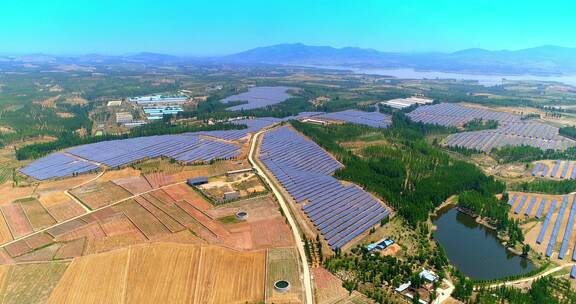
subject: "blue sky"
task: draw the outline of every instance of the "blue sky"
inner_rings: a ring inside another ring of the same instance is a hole
[[[388,51],[417,52],[432,51],[452,51],[474,47],[490,49],[517,49],[545,45],[576,47],[574,31],[576,27],[576,3],[571,1],[463,0],[352,0],[348,1],[332,0],[235,0],[188,0],[139,1],[127,0],[77,0],[73,1],[53,0],[34,1],[20,0],[2,0],[0,7],[0,53],[27,53],[82,54],[88,53],[123,54],[145,51],[184,55],[218,55],[232,53],[260,46],[299,42],[312,45],[353,46]]]

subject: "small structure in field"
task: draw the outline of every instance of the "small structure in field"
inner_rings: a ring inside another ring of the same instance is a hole
[[[240,198],[240,192],[238,191],[231,191],[229,192],[225,192],[224,195],[224,201],[228,201],[233,200]]]
[[[187,180],[187,184],[191,186],[197,186],[209,183],[207,177],[201,176],[199,177],[191,178]]]
[[[288,291],[290,288],[290,283],[286,280],[279,280],[274,283],[274,289],[279,292],[283,293]]]
[[[394,244],[394,241],[390,239],[382,239],[374,243],[367,245],[367,249],[370,251],[377,250],[383,250],[390,246],[390,245]]]
[[[236,217],[238,220],[242,220],[242,221],[247,219],[248,217],[248,213],[245,211],[240,211],[236,213]]]

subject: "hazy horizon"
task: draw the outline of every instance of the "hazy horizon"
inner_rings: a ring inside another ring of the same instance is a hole
[[[576,4],[568,1],[551,1],[544,4],[491,1],[462,1],[447,0],[430,2],[410,0],[406,1],[316,1],[312,3],[304,0],[271,2],[258,0],[245,2],[223,1],[192,3],[185,1],[170,1],[172,5],[149,1],[58,1],[12,1],[5,3],[0,18],[0,32],[3,39],[0,54],[28,54],[81,55],[90,54],[121,55],[145,52],[193,56],[215,56],[231,54],[258,47],[287,43],[302,43],[307,45],[341,47],[361,47],[386,52],[451,52],[472,48],[492,50],[514,50],[549,45],[576,48],[576,42],[571,38],[570,31]]]

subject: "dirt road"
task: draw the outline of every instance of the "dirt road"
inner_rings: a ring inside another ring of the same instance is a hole
[[[306,300],[305,303],[313,304],[313,302],[311,278],[309,266],[305,256],[304,243],[298,230],[298,228],[290,210],[288,204],[276,186],[265,173],[258,163],[255,159],[255,156],[258,139],[265,131],[261,131],[253,135],[250,150],[248,157],[249,161],[263,179],[269,186],[276,197],[292,229],[293,234],[296,241],[298,250],[303,268],[303,280]]]

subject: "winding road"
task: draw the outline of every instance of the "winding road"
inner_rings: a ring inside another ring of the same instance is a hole
[[[255,157],[258,139],[265,131],[260,131],[252,136],[250,151],[248,156],[248,160],[258,173],[269,186],[277,199],[290,225],[297,246],[303,269],[303,281],[305,293],[305,303],[312,304],[313,302],[313,296],[310,269],[306,257],[304,247],[304,243],[299,232],[296,222],[284,197],[278,189],[276,184],[272,182],[260,165],[255,159]]]

